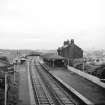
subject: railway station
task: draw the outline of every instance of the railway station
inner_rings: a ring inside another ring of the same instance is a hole
[[[0,105],[105,105],[105,0],[0,0]]]
[[[19,53],[12,61],[12,63],[5,57],[1,57],[0,62],[1,60],[0,67],[0,71],[1,69],[0,76],[1,74],[0,78],[0,89],[2,90],[1,95],[3,92],[5,97],[0,97],[0,101],[1,99],[3,104],[5,101],[5,105],[9,103],[12,105],[15,103],[18,105],[48,105],[50,104],[57,105],[104,105],[105,103],[105,84],[101,79],[103,78],[96,77],[96,75],[87,72],[80,68],[81,69],[79,69],[75,67],[75,63],[79,63],[80,64],[82,58],[83,60],[83,50],[75,44],[73,39],[71,39],[71,41],[68,40],[64,42],[62,47],[58,47],[58,49],[56,49],[56,53],[50,53],[46,52],[46,53],[32,51],[26,54],[21,54],[20,50]],[[101,66],[97,66],[96,71]],[[8,71],[5,74],[4,71]],[[81,63],[86,63],[87,62],[83,62]],[[102,67],[104,67],[104,65],[102,65]],[[105,69],[103,68],[103,69],[101,71]],[[104,77],[103,74],[102,77]],[[99,72],[102,73],[104,72]],[[10,97],[12,98],[7,98]]]
[[[62,47],[57,49],[55,53],[49,53],[35,52],[31,52],[26,55],[26,54],[21,55],[21,54],[17,55],[16,58],[14,58],[12,63],[10,64],[8,60],[4,57],[6,59],[1,59],[0,67],[2,70],[5,66],[5,70],[9,72],[5,74],[9,76],[7,77],[6,78],[4,73],[1,73],[0,83],[0,87],[5,94],[5,97],[2,102],[9,103],[16,103],[19,105],[46,105],[48,104],[59,105],[104,105],[105,103],[105,83],[101,81],[101,79],[95,76],[83,71],[76,68],[75,69],[74,63],[79,61],[79,64],[81,59],[83,59],[83,50],[80,48],[75,44],[73,39],[70,41],[64,41],[64,43]],[[13,94],[12,90],[13,91],[17,91],[18,88],[18,93]],[[8,100],[8,92],[10,97],[11,95],[11,99]],[[13,97],[19,97],[14,100],[13,99]],[[6,82],[9,80],[11,82]],[[12,99],[13,101],[11,102]]]

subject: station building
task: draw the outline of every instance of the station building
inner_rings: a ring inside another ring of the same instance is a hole
[[[68,41],[64,41],[63,46],[58,48],[57,50],[58,54],[59,55],[63,57],[67,60],[69,65],[72,65],[72,63],[74,59],[78,59],[83,58],[83,50],[75,44],[73,39],[70,40],[72,41],[66,40]]]

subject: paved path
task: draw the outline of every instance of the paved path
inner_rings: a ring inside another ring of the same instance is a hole
[[[60,69],[56,69],[56,70],[53,69],[49,71],[52,73],[52,74],[57,76],[58,77],[73,88],[88,99],[93,102],[97,104],[102,103],[104,103],[105,105],[105,90],[103,89],[99,86],[93,83],[86,79],[85,79],[82,77],[74,73],[67,70]]]
[[[17,105],[30,105],[30,101],[29,92],[29,88],[28,84],[29,86],[28,81],[28,72],[25,66],[23,65],[22,65],[18,67],[19,71],[20,80],[19,81],[19,104]]]

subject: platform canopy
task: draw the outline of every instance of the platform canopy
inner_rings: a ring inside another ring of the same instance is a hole
[[[34,51],[29,54],[26,56],[40,56],[42,54],[40,52]]]
[[[4,67],[8,65],[7,64],[3,62],[0,61],[0,67]]]
[[[5,67],[9,65],[10,64],[8,58],[5,56],[0,56],[0,67]]]
[[[43,58],[48,59],[52,59],[59,60],[63,60],[65,58],[56,54],[54,54],[50,53],[52,54],[46,54],[42,56]]]

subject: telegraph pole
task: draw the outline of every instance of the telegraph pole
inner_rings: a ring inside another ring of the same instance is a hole
[[[15,82],[15,63],[14,65],[14,84]]]
[[[84,71],[84,58],[83,60],[83,73]]]
[[[84,51],[83,53],[83,71],[84,73],[85,65],[85,58],[84,60],[85,56]]]

